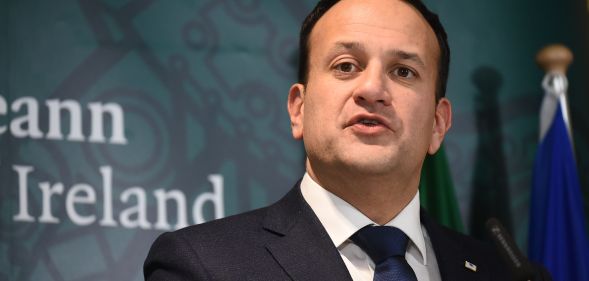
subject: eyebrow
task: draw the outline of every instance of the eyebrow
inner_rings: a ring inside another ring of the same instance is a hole
[[[349,41],[337,41],[335,45],[330,52],[331,54],[335,54],[339,53],[343,51],[365,51],[365,46],[359,42]],[[425,64],[418,54],[398,49],[394,49],[387,51],[387,55],[405,60],[412,61],[422,67],[425,67]]]
[[[365,50],[365,48],[361,43],[357,42],[341,41],[337,41],[339,42],[336,42],[334,47],[332,48],[331,53],[338,53],[342,51],[348,51],[352,50],[363,51]]]
[[[407,60],[412,61],[421,66],[421,67],[425,67],[425,64],[421,59],[418,54],[397,49],[393,49],[388,52],[389,55],[400,58],[404,60]]]

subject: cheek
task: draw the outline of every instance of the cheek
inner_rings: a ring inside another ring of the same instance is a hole
[[[317,128],[321,123],[317,121],[322,119],[322,105],[316,101],[317,100],[308,96],[306,100],[305,99],[304,116],[303,114],[304,130],[307,132],[312,131],[317,131]],[[308,136],[316,135],[316,133],[307,133]]]
[[[308,91],[305,102],[305,114],[311,119],[324,118],[328,118],[333,113],[336,102],[337,95],[333,94],[335,92],[330,92],[318,87],[314,87],[313,89]],[[314,121],[320,121],[319,119]]]
[[[433,101],[422,99],[413,101],[412,105],[405,107],[408,109],[403,113],[406,118],[403,119],[406,121],[405,127],[409,129],[412,133],[411,134],[413,138],[419,136],[420,139],[427,137],[432,134],[435,115],[434,109],[433,105],[427,106],[425,105],[430,102],[433,104]]]
[[[305,101],[305,116],[306,122],[311,122],[308,124],[320,130],[333,129],[338,129],[345,120],[346,116],[346,112],[353,112],[354,103],[351,97],[352,87],[347,83],[342,83],[331,81],[329,77],[322,77],[322,83],[317,83],[317,79],[312,83],[310,82],[307,88],[307,95]]]
[[[416,121],[419,125],[424,134],[431,134],[432,131],[435,118],[435,113],[433,107],[429,107],[425,108],[421,108],[422,111],[418,114],[416,114],[418,120]]]

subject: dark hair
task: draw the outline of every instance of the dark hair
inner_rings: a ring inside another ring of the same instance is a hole
[[[440,51],[440,55],[438,69],[438,75],[436,83],[436,101],[445,96],[447,82],[449,70],[450,56],[450,51],[445,30],[436,14],[432,12],[419,0],[400,0],[416,8],[425,19],[433,30],[437,39]],[[312,30],[320,18],[333,6],[341,0],[320,0],[313,10],[305,19],[301,27],[299,42],[299,56],[298,83],[306,84],[308,80],[309,54],[309,38]]]

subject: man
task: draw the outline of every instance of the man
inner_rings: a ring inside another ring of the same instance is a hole
[[[382,0],[329,0],[320,2],[303,23],[301,34],[299,80],[289,91],[288,106],[293,137],[304,141],[307,158],[305,176],[282,200],[269,207],[162,235],[153,245],[145,264],[144,272],[147,280],[374,280],[384,280],[386,274],[403,275],[404,280],[509,280],[504,269],[491,249],[476,241],[435,224],[420,210],[418,188],[422,164],[427,153],[433,154],[438,150],[451,123],[451,104],[444,96],[449,62],[449,51],[444,30],[437,18],[418,1]],[[372,250],[381,251],[380,246],[368,245],[377,239],[371,233],[375,230],[393,231],[402,251],[401,257],[376,258]]]

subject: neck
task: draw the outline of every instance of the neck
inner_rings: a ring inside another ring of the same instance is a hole
[[[419,171],[413,176],[409,177],[401,175],[378,175],[346,171],[346,169],[323,169],[313,165],[307,159],[307,171],[313,180],[327,190],[339,197],[353,206],[370,219],[379,225],[383,225],[387,223],[397,216],[409,203],[417,193],[419,181]]]

